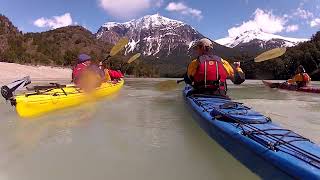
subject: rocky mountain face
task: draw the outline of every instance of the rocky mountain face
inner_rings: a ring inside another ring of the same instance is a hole
[[[177,50],[185,50],[189,48],[190,43],[197,39],[204,37],[191,26],[179,21],[173,20],[156,14],[143,17],[139,19],[123,23],[118,23],[112,22],[106,23],[98,30],[97,34],[97,38],[107,42],[114,43],[121,37],[125,36],[129,38],[130,42],[127,48],[127,52],[137,51],[141,52],[144,56],[157,56],[157,57],[165,55],[168,56]]]

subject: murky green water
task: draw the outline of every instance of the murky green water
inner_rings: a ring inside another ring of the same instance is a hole
[[[184,104],[180,89],[169,91],[159,91],[154,87],[161,79],[128,79],[122,91],[118,94],[99,102],[53,113],[38,118],[25,120],[18,118],[13,109],[2,100],[0,104],[0,113],[1,117],[0,126],[0,179],[48,180],[65,179],[85,180],[90,179],[127,179],[131,180],[152,179],[156,180],[201,179],[259,179],[259,177],[246,168],[203,132],[193,120],[188,109]],[[237,86],[229,86],[230,96],[253,107],[257,110],[272,117],[275,121],[319,142],[320,132],[320,108],[319,104],[320,96],[302,93],[288,92],[268,89],[254,81],[248,81],[245,85]]]

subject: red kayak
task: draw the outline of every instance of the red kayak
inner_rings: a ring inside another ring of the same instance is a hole
[[[262,82],[267,86],[271,88],[275,88],[288,90],[295,91],[305,92],[312,93],[320,93],[320,87],[310,87],[312,86],[297,88],[297,86],[288,84],[289,83],[275,83],[268,81],[263,80]]]

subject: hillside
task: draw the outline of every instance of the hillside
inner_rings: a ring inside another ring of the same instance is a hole
[[[62,66],[71,66],[79,53],[87,53],[94,57],[94,59],[101,59],[111,49],[111,45],[97,40],[91,32],[80,26],[71,26],[40,33],[29,33],[23,34],[15,27],[12,24],[6,16],[0,16],[0,57],[2,62],[13,62],[27,64],[55,65]]]
[[[101,60],[105,57],[112,47],[112,44],[96,39],[95,35],[83,27],[79,26],[71,26],[59,28],[57,29],[39,33],[30,33],[22,34],[17,28],[13,26],[9,19],[4,16],[0,16],[0,61],[3,62],[37,65],[44,65],[70,67],[73,66],[79,53],[86,53],[93,57],[93,59],[97,61]],[[149,66],[141,62],[137,61],[129,66],[127,71],[138,76],[156,76],[158,71],[151,71]],[[123,62],[127,60],[132,53],[126,54],[129,56],[124,56],[124,51],[109,60],[109,65],[115,69],[123,69],[128,67],[123,66]]]

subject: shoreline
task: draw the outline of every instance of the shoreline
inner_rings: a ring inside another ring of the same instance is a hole
[[[14,63],[0,62],[0,74],[1,72],[0,80],[0,84],[10,83],[11,82],[15,80],[20,79],[26,76],[30,76],[31,80],[34,81],[42,81],[67,80],[71,80],[71,76],[72,72],[71,68],[56,67],[48,66],[42,66],[25,65]]]
[[[0,84],[9,83],[15,80],[20,79],[26,76],[30,76],[30,77],[33,82],[50,81],[67,81],[71,80],[72,69],[71,68],[63,67],[47,66],[41,65],[35,66],[37,65],[26,65],[15,63],[0,62]],[[169,79],[175,80],[180,79],[182,78],[177,78],[155,77],[151,78],[141,77],[135,77],[129,75],[129,76],[125,77],[125,79],[135,79],[140,78],[144,79],[157,80],[166,79],[171,80]],[[282,80],[270,80],[268,81],[279,82],[284,81]],[[262,80],[256,79],[245,79],[247,80],[260,81]],[[314,84],[320,84],[320,82],[314,81],[311,82],[317,82]],[[232,84],[231,82],[228,83]]]

